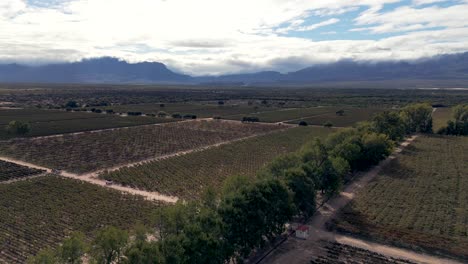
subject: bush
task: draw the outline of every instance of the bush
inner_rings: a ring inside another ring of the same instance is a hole
[[[172,118],[177,118],[178,119],[182,118],[182,115],[178,113],[174,113],[173,115],[172,113]]]
[[[144,113],[140,112],[127,112],[127,115],[132,116],[140,116]]]
[[[243,117],[242,120],[242,122],[258,122],[260,121],[258,117]]]
[[[322,125],[327,128],[329,128],[333,127],[333,123],[332,123],[329,121],[326,122]]]
[[[7,133],[10,134],[22,135],[26,134],[30,132],[30,126],[28,123],[24,123],[20,121],[11,121],[6,127]]]
[[[300,121],[298,125],[301,126],[308,126],[308,123],[305,121]]]

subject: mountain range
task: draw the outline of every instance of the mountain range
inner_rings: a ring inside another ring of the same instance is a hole
[[[36,66],[31,66],[16,64],[0,64],[0,82],[13,83],[110,83],[141,83],[210,84],[250,85],[261,84],[302,84],[338,82],[383,81],[408,80],[432,80],[445,81],[456,80],[464,82],[468,80],[468,52],[456,54],[444,55],[412,61],[357,62],[350,60],[344,60],[333,63],[315,65],[296,71],[283,74],[275,71],[266,71],[253,73],[195,77],[170,71],[164,64],[157,62],[130,63],[114,58],[108,57],[89,59],[71,63],[61,63]]]

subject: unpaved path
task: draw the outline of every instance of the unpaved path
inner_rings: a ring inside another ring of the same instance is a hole
[[[63,177],[70,178],[87,182],[93,184],[101,186],[107,188],[118,190],[122,192],[143,196],[148,200],[157,201],[161,201],[169,203],[174,203],[178,201],[177,197],[168,196],[155,192],[150,192],[136,189],[115,184],[108,185],[105,180],[98,179],[93,177],[90,174],[80,175],[75,174],[62,171],[59,175]]]
[[[22,166],[31,168],[36,169],[44,170],[49,173],[52,171],[51,169],[40,166],[30,163],[15,159],[7,157],[1,156],[0,155],[0,160],[2,160],[8,162],[17,164]]]
[[[337,213],[353,199],[356,193],[376,177],[383,167],[387,165],[391,160],[395,159],[396,155],[418,137],[413,136],[402,143],[394,152],[391,156],[369,171],[361,175],[341,192],[339,196],[333,198],[320,207],[308,223],[310,227],[310,237],[306,240],[302,240],[291,238],[277,248],[268,256],[261,261],[263,263],[270,263],[279,264],[286,263],[291,264],[308,263],[320,253],[320,241],[325,240],[332,241],[367,250],[387,256],[395,258],[406,259],[417,263],[440,264],[438,263],[456,264],[461,263],[454,260],[442,258],[395,247],[380,244],[342,235],[326,231],[325,224],[334,217]]]
[[[107,185],[105,180],[102,180],[94,178],[90,174],[80,175],[62,171],[58,174],[63,177],[75,179],[87,182],[93,184],[121,191],[122,192],[138,195],[142,196],[149,200],[157,201],[161,201],[171,203],[177,202],[178,198],[170,196],[163,195],[156,192],[149,192],[136,189],[128,187],[121,186],[116,184]],[[5,157],[0,157],[0,160],[2,160],[24,166],[31,168],[40,169],[44,170],[48,173],[52,173],[52,169],[25,162],[23,161]],[[24,180],[32,177],[26,177],[20,179],[14,180],[17,181]]]

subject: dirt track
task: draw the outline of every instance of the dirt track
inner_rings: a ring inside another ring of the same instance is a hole
[[[90,174],[80,175],[70,173],[62,171],[58,174],[63,177],[71,178],[83,181],[93,184],[121,191],[127,193],[138,195],[142,196],[149,200],[163,201],[164,202],[173,203],[177,202],[178,198],[176,197],[167,196],[154,192],[149,192],[135,189],[118,185],[117,184],[107,185],[106,181],[94,178]],[[52,169],[39,166],[33,164],[18,160],[5,157],[0,157],[0,160],[2,160],[20,165],[31,168],[40,169],[44,170],[48,173],[52,173]],[[26,177],[21,179],[16,179],[15,181],[11,181],[10,183],[28,179],[33,177]]]
[[[354,197],[357,192],[364,187],[377,176],[381,169],[388,164],[391,160],[395,159],[396,155],[418,137],[413,136],[401,144],[394,152],[391,156],[369,171],[359,176],[357,180],[346,186],[344,190],[336,197],[330,200],[321,207],[317,211],[307,224],[310,226],[310,237],[306,240],[300,240],[291,237],[264,259],[261,263],[270,263],[279,264],[286,263],[291,264],[308,263],[320,253],[319,247],[321,240],[335,241],[344,244],[374,252],[391,257],[409,260],[418,263],[440,264],[438,263],[454,264],[459,262],[449,259],[445,259],[391,246],[383,245],[351,237],[336,234],[327,231],[325,227],[326,222],[332,219],[340,209],[347,205]]]

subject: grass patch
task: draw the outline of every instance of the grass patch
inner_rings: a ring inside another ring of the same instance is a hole
[[[433,113],[432,118],[433,116],[433,131],[437,132],[440,128],[445,127],[447,126],[447,122],[452,118],[452,108],[444,107],[442,108],[437,108],[437,110]]]

